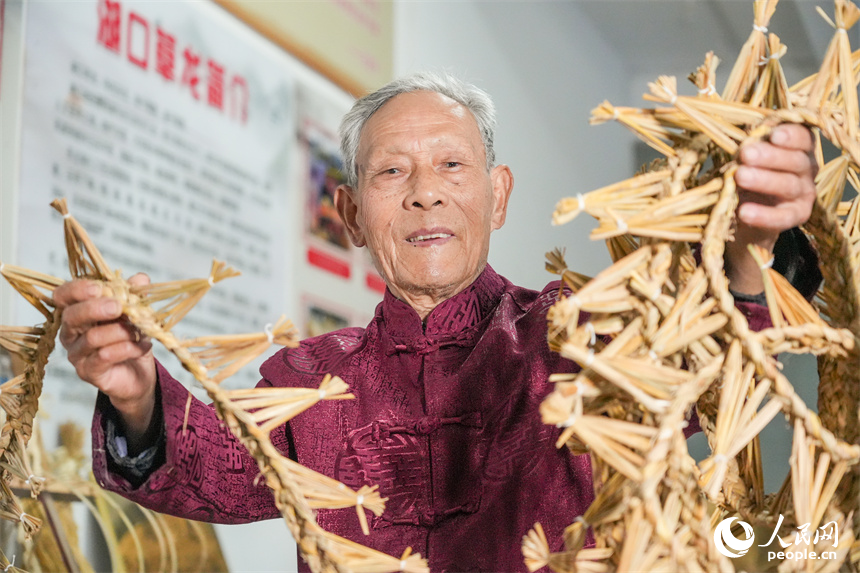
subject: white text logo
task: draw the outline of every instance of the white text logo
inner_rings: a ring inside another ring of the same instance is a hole
[[[716,548],[721,554],[730,558],[735,558],[745,555],[754,542],[754,535],[752,526],[744,521],[737,521],[747,538],[742,540],[736,538],[731,531],[731,525],[738,518],[732,517],[721,521],[716,528],[714,534],[714,540]]]
[[[768,547],[767,555],[768,560],[808,560],[837,559],[837,553],[833,551],[824,551],[825,547],[820,546],[829,543],[834,549],[838,547],[838,524],[834,521],[828,522],[813,531],[809,531],[810,523],[803,524],[798,526],[793,541],[779,537],[778,533],[785,517],[780,515],[769,541],[757,547]],[[720,522],[714,532],[714,540],[715,546],[719,553],[730,558],[736,558],[747,554],[754,542],[754,532],[751,525],[733,516]],[[743,539],[739,539],[732,533],[731,528],[735,521],[743,531]],[[788,551],[771,551],[775,541],[779,543],[779,547]]]

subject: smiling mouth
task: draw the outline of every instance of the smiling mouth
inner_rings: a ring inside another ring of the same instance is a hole
[[[407,242],[413,243],[417,243],[437,239],[444,239],[452,237],[454,235],[447,233],[432,233],[434,234],[420,235],[414,237],[406,238]]]

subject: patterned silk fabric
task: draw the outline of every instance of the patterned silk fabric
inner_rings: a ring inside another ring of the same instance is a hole
[[[557,550],[563,529],[583,513],[593,498],[589,460],[553,446],[560,430],[542,424],[537,407],[552,387],[546,380],[554,372],[576,371],[579,367],[547,349],[545,313],[557,297],[559,283],[551,283],[540,293],[515,286],[488,267],[470,287],[436,307],[423,323],[413,309],[387,292],[368,328],[349,328],[304,341],[299,348],[282,350],[263,365],[260,385],[317,387],[326,372],[343,377],[356,400],[321,402],[272,435],[272,442],[304,465],[354,487],[376,483],[388,501],[384,515],[371,519],[371,535],[364,537],[353,509],[319,511],[318,522],[330,531],[397,556],[408,546],[427,557],[432,571],[524,571],[520,538],[538,521]],[[266,486],[254,483],[258,472],[253,461],[221,426],[210,408],[195,400],[185,433],[181,432],[187,391],[159,366],[160,397],[166,433],[165,460],[138,489],[109,469],[104,449],[103,418],[110,408],[107,399],[100,399],[94,422],[94,470],[100,484],[150,508],[194,519],[238,523],[279,516]],[[756,329],[767,323],[766,309],[757,305],[740,305]]]

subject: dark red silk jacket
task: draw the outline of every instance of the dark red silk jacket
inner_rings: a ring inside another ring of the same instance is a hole
[[[304,465],[355,488],[376,483],[388,501],[384,515],[371,519],[371,535],[364,537],[353,509],[319,511],[318,522],[328,530],[398,557],[408,545],[428,559],[432,572],[525,571],[520,549],[522,536],[538,521],[542,524],[552,545],[560,546],[562,530],[584,512],[593,498],[589,459],[554,447],[559,429],[542,424],[537,407],[553,387],[546,380],[551,373],[577,371],[577,365],[548,350],[545,313],[555,300],[559,283],[551,283],[540,293],[515,286],[488,267],[471,286],[432,310],[424,325],[413,309],[387,292],[368,328],[349,328],[304,341],[297,349],[283,349],[262,365],[260,386],[317,387],[327,372],[344,378],[356,400],[321,402],[272,434],[272,443]],[[216,419],[212,408],[196,400],[192,405],[185,435],[182,429],[187,390],[159,366],[160,398],[166,435],[164,461],[138,488],[110,470],[105,450],[104,420],[110,401],[100,398],[93,425],[94,471],[99,484],[145,506],[167,513],[204,521],[240,523],[279,516],[266,485],[256,485],[257,465]],[[756,305],[740,305],[755,329],[768,322],[766,309]]]

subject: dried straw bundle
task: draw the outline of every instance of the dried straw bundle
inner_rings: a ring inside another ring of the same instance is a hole
[[[16,441],[11,443],[0,462],[0,467],[13,476],[23,481],[25,486],[30,488],[32,497],[36,498],[45,486],[46,478],[35,475],[33,470],[30,465],[22,436],[18,435]]]
[[[5,480],[0,480],[0,517],[7,520],[20,523],[26,538],[28,539],[41,528],[41,520],[24,512],[17,499],[11,491]]]
[[[7,265],[0,262],[0,274],[29,302],[41,313],[47,318],[51,316],[53,305],[51,297],[42,291],[50,291],[64,282],[61,279],[12,265]]]
[[[816,111],[825,107],[837,96],[837,89],[841,94],[841,110],[845,115],[844,121],[850,136],[854,138],[857,134],[857,121],[860,116],[857,97],[856,78],[847,32],[860,18],[860,11],[855,4],[847,0],[835,0],[835,22],[829,19],[825,13],[819,9],[819,12],[837,32],[831,41],[819,72],[811,85],[805,106]]]
[[[281,426],[297,415],[311,407],[322,400],[330,400],[353,399],[354,395],[346,393],[348,387],[342,379],[327,374],[317,390],[302,388],[262,388],[233,390],[225,392],[225,396],[237,407],[248,412],[254,423],[259,425],[260,430],[266,434]]]
[[[767,28],[775,11],[778,0],[755,0],[754,5],[754,17],[753,30],[743,47],[733,67],[723,92],[722,99],[728,101],[745,102],[752,92],[759,78],[759,63],[766,57],[767,33]]]
[[[169,330],[183,318],[202,298],[214,284],[228,278],[237,276],[241,273],[214,259],[209,276],[204,279],[192,279],[144,285],[132,287],[131,291],[140,297],[140,303],[149,306],[159,303],[164,303],[155,313],[156,318],[165,330]]]
[[[14,566],[14,555],[12,561],[9,560],[4,553],[0,549],[0,567],[3,567],[2,571],[10,573],[26,573],[22,570]]]
[[[785,55],[787,48],[774,33],[768,36],[767,55],[759,64],[766,66],[756,84],[755,90],[750,100],[750,105],[771,109],[775,108],[788,109],[792,107],[789,96],[789,90],[786,79],[781,66],[777,64],[778,60]]]
[[[205,366],[212,380],[219,383],[237,372],[264,352],[273,344],[294,348],[298,346],[298,330],[282,315],[275,325],[267,325],[264,332],[251,334],[208,336],[181,341],[181,345],[186,348],[192,348],[192,354]]]
[[[551,553],[542,526],[537,522],[533,529],[528,532],[523,541],[523,550],[526,566],[531,573],[548,565],[555,571],[576,571],[584,573],[603,573],[609,571],[608,565],[602,562],[609,558],[612,554],[612,550],[608,548],[600,548],[586,549],[575,552],[567,552]]]
[[[301,489],[310,506],[314,509],[324,509],[355,508],[364,534],[369,536],[369,528],[364,510],[368,509],[377,517],[382,515],[386,498],[381,498],[377,490],[378,486],[363,486],[357,491],[353,491],[341,483],[311,470],[289,459],[283,459],[278,461]]]

